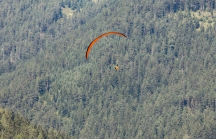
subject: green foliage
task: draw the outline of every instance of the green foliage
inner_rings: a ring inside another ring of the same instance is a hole
[[[100,1],[96,3],[87,0],[83,1],[76,0],[72,2],[67,0],[58,1],[54,0],[48,1],[29,1],[23,0],[19,1],[0,1],[1,14],[0,21],[0,44],[1,51],[0,56],[0,106],[21,113],[23,117],[28,118],[33,124],[42,125],[34,128],[28,123],[24,123],[17,119],[10,121],[11,116],[2,115],[0,125],[3,136],[18,138],[34,137],[43,138],[67,138],[55,130],[67,133],[75,138],[216,138],[215,130],[216,94],[215,82],[216,72],[216,31],[215,24],[205,28],[200,24],[200,19],[204,23],[209,21],[203,17],[199,19],[192,15],[193,12],[202,11],[210,11],[212,23],[215,23],[215,6],[210,3],[197,1],[141,0],[118,0]],[[117,31],[126,34],[127,38],[116,36],[107,36],[98,41],[91,50],[89,58],[85,60],[85,52],[88,45],[94,38],[108,31]],[[63,17],[61,9],[66,7],[74,11],[72,18]],[[114,67],[118,63],[120,70],[116,71]],[[48,128],[51,130],[42,130],[42,127]]]
[[[4,109],[0,109],[0,127],[1,137],[2,139],[7,138],[23,139],[32,138],[39,138],[37,139],[44,138],[42,139],[47,138],[51,139],[56,138],[68,138],[70,137],[66,135],[57,131],[52,129],[46,130],[44,129],[40,126],[35,126],[29,123],[30,122],[24,119],[19,115],[15,115],[14,113],[11,113]]]

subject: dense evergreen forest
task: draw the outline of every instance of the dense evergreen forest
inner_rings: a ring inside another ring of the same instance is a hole
[[[216,138],[216,9],[216,0],[81,0],[20,0],[16,1],[6,0],[0,2],[0,107],[21,115],[32,123],[40,127],[37,135],[47,137],[41,130],[42,127],[46,129],[56,129],[51,134],[59,132],[59,136],[66,139],[66,134],[73,138],[92,139],[114,138],[130,139],[135,138],[139,139],[160,138],[176,138],[193,139]],[[90,53],[89,58],[85,60],[85,52],[90,42],[96,37],[108,31],[117,31],[125,34],[127,38],[120,37],[115,35],[104,37],[95,44]],[[18,138],[27,133],[26,128],[16,129],[16,123],[11,129],[17,131]],[[8,128],[4,131],[3,121],[0,121],[0,136],[5,135],[10,136]],[[120,70],[116,71],[114,67],[118,63]],[[20,130],[25,131],[21,136]]]
[[[12,113],[6,110],[0,108],[0,130],[1,132],[0,139],[27,139],[32,138],[43,139],[47,138],[48,139],[63,139],[70,138],[69,136],[64,134],[50,128],[49,130],[45,130],[40,126],[32,125],[28,120],[24,119],[19,115],[16,114],[12,112]]]

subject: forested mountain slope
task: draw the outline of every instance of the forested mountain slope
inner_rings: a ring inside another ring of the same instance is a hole
[[[49,130],[45,130],[40,126],[33,125],[27,120],[16,114],[12,112],[12,113],[6,110],[2,109],[0,109],[0,123],[1,139],[8,139],[12,138],[17,139],[26,139],[30,138],[45,139],[43,138],[52,139],[56,138],[59,139],[66,138],[70,138],[70,137],[50,128]]]
[[[216,118],[215,114],[216,108],[216,23],[215,1],[189,0],[151,0],[147,1],[141,0],[102,0],[98,2],[84,1],[44,1],[40,0],[30,1],[21,0],[20,2],[8,1],[1,1],[0,34],[0,45],[1,49],[0,60],[0,106],[20,113],[33,123],[65,132],[76,138],[195,138],[216,138]],[[85,58],[85,52],[89,44],[94,38],[108,31],[117,31],[125,34],[127,38],[116,36],[108,36],[98,41],[93,47],[87,60]],[[114,69],[115,63],[119,65],[119,72]]]

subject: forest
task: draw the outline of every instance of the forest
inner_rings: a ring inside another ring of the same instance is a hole
[[[79,0],[22,0],[16,1],[9,0],[0,2],[0,109],[0,138],[25,138],[29,137],[42,138],[61,138],[102,139],[111,138],[132,139],[167,138],[202,139],[207,138],[212,139],[216,138],[216,4],[215,0]],[[90,42],[99,35],[110,31],[116,31],[125,34],[127,38],[112,35],[101,38],[92,48],[88,58],[85,58],[86,50]],[[117,63],[120,70],[114,70]]]
[[[10,138],[17,139],[25,139],[32,138],[43,139],[47,138],[52,139],[67,139],[71,138],[71,137],[67,135],[51,128],[47,129],[43,129],[42,126],[39,126],[31,124],[29,120],[22,118],[22,116],[13,112],[10,112],[1,108],[0,109],[0,128],[1,133],[0,138],[3,139],[7,138],[10,139]]]

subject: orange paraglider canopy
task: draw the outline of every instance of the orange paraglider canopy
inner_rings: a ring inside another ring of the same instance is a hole
[[[89,45],[86,52],[86,59],[87,59],[91,49],[96,42],[103,37],[108,35],[115,34],[119,35],[120,36],[126,37],[127,36],[123,34],[118,32],[108,32],[106,33],[105,33],[99,36],[92,41]]]

